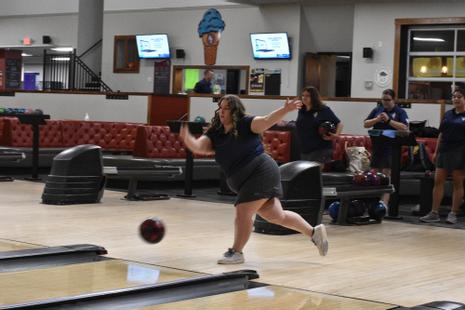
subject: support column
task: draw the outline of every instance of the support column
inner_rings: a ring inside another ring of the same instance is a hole
[[[81,55],[88,49],[98,41],[102,39],[103,33],[103,16],[104,0],[79,0],[78,34],[77,49],[77,56]],[[83,56],[82,60],[97,74],[101,73],[102,50],[102,45],[100,44]]]

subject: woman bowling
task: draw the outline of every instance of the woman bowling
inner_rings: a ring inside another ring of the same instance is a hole
[[[439,211],[440,206],[444,193],[444,184],[448,174],[452,175],[453,188],[452,201],[452,211],[447,215],[446,223],[453,224],[457,224],[457,214],[462,203],[464,192],[463,183],[465,172],[465,90],[461,88],[457,88],[453,93],[452,99],[454,108],[445,113],[439,129],[440,133],[433,159],[436,166],[433,191],[432,210],[429,214],[419,219],[423,222],[440,222]]]
[[[326,230],[323,224],[313,227],[304,220],[301,216],[294,212],[283,210],[279,197],[282,193],[280,174],[277,164],[265,151],[259,135],[282,119],[287,113],[301,108],[302,104],[300,100],[286,100],[284,106],[265,116],[254,116],[246,115],[244,106],[239,97],[232,95],[226,95],[220,100],[209,128],[205,134],[197,138],[191,135],[187,126],[183,126],[180,134],[185,144],[193,153],[202,154],[215,153],[215,159],[226,175],[228,185],[237,193],[236,208],[234,239],[232,247],[228,249],[218,261],[219,264],[239,264],[244,262],[243,250],[251,234],[253,227],[253,218],[256,213],[268,221],[300,232],[305,235],[317,246],[320,255],[325,256],[328,250],[328,243]]]

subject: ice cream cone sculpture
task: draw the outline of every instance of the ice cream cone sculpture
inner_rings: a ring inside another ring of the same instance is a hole
[[[218,45],[220,40],[221,34],[225,27],[225,23],[222,19],[221,15],[217,10],[212,8],[206,11],[203,17],[198,26],[198,33],[200,38],[201,36],[204,49],[204,61],[205,65],[214,65],[216,62],[216,58]]]

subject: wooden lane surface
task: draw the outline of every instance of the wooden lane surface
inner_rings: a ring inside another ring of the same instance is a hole
[[[20,250],[38,248],[41,246],[20,242],[11,240],[1,239],[0,240],[0,252],[3,252]]]
[[[306,309],[323,310],[333,310],[337,309],[352,310],[382,310],[394,307],[394,305],[390,305],[361,300],[352,299],[293,289],[274,286],[267,286],[241,291],[204,297],[172,303],[158,305],[142,308],[144,310],[190,310],[194,309],[211,310],[215,310],[219,309],[226,310],[268,310],[275,309],[298,310]]]
[[[233,236],[234,208],[231,204],[212,203],[200,201],[177,199],[162,201],[127,201],[122,199],[125,193],[106,190],[101,203],[97,204],[62,206],[44,205],[39,202],[45,184],[16,181],[0,184],[0,225],[3,238],[51,246],[85,243],[103,245],[108,251],[110,256],[175,268],[213,274],[242,269],[256,270],[261,277],[258,281],[269,284],[406,306],[413,306],[437,300],[449,300],[465,303],[465,266],[463,262],[465,250],[465,230],[386,221],[379,225],[353,226],[328,225],[330,247],[328,257],[320,257],[316,249],[308,239],[301,235],[276,236],[253,233],[244,251],[246,263],[239,266],[217,266],[216,261],[231,244]],[[167,224],[167,231],[163,240],[157,245],[146,244],[138,235],[138,225],[145,219],[154,216],[160,217]]]
[[[89,293],[101,292],[114,289],[118,289],[171,281],[181,279],[196,277],[200,274],[161,267],[118,260],[107,260],[98,262],[71,265],[42,269],[14,272],[0,273],[0,304],[7,305],[31,302],[48,299],[71,296]]]

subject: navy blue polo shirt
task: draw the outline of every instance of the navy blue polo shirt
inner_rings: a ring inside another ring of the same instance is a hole
[[[198,93],[211,93],[212,91],[211,84],[212,83],[204,79],[200,80],[202,81],[197,82],[194,88],[194,91]]]
[[[465,145],[465,112],[460,113],[456,113],[455,108],[446,112],[440,126],[439,130],[441,134],[440,149],[441,151],[445,151],[449,149],[453,149]]]
[[[217,130],[213,129],[208,130],[205,135],[211,140],[213,148],[215,152],[215,159],[228,177],[245,165],[264,152],[264,148],[259,134],[252,132],[251,125],[254,116],[244,116],[236,123],[237,136],[234,136],[232,132],[228,133],[224,133],[223,127]]]
[[[296,122],[296,126],[301,148],[301,153],[308,153],[322,149],[332,149],[332,141],[329,141],[322,139],[318,131],[318,127],[325,121],[330,121],[336,125],[341,122],[339,119],[328,106],[324,106],[319,110],[312,109],[308,111],[304,107],[299,110]]]
[[[373,119],[379,115],[384,112],[389,116],[389,118],[397,122],[400,122],[408,126],[408,118],[407,114],[405,110],[396,105],[395,105],[393,109],[389,111],[385,109],[383,105],[379,105],[373,109],[365,120]],[[372,152],[381,155],[390,156],[392,148],[389,144],[383,143],[377,143],[376,140],[372,140]],[[388,130],[397,130],[390,125],[390,123],[378,122],[373,127],[373,129]]]

